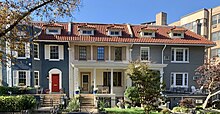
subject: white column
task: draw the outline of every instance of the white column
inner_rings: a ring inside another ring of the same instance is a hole
[[[75,91],[80,88],[77,87],[79,87],[78,74],[78,68],[74,67],[74,93],[75,95]]]
[[[93,76],[94,86],[94,90],[96,87],[96,68],[94,68],[93,71]]]
[[[111,87],[111,91],[110,91],[112,95],[113,93],[113,69],[111,69],[111,84],[110,82]]]
[[[91,62],[93,59],[93,45],[91,45]]]
[[[115,100],[115,96],[112,96],[111,99],[111,107],[115,107],[115,103],[116,105]]]
[[[109,63],[111,60],[111,46],[109,46],[109,52],[108,57],[109,55],[108,59],[109,57]]]
[[[129,60],[130,56],[130,51],[129,46],[126,46],[126,61],[131,61]]]
[[[71,55],[73,56],[69,57],[73,59],[71,60],[75,60],[75,45],[73,45],[71,49],[71,53],[73,53]]]
[[[132,61],[132,49],[129,49],[130,53],[129,54],[129,60]]]
[[[164,71],[163,73],[163,68],[161,68],[160,71],[160,82],[163,83],[163,77]],[[161,84],[161,86],[162,86],[162,85]]]

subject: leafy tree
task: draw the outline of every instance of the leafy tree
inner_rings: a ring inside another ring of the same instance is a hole
[[[134,62],[129,65],[127,70],[127,74],[131,79],[133,83],[134,86],[137,87],[140,100],[140,102],[144,108],[146,113],[149,113],[151,109],[152,110],[156,109],[158,107],[160,99],[162,99],[162,97],[161,92],[163,88],[162,85],[161,87],[162,83],[160,83],[160,74],[159,72],[154,70],[150,70],[146,64],[139,62]]]
[[[194,108],[195,106],[195,100],[191,98],[185,98],[181,100],[179,104],[181,108],[182,107],[189,108]]]
[[[203,109],[206,108],[208,102],[211,97],[220,93],[219,87],[220,85],[220,63],[218,59],[216,58],[212,58],[210,61],[205,63],[201,66],[196,69],[196,74],[202,75],[201,76],[197,81],[197,82],[201,87],[202,85],[204,89],[207,89],[208,93],[208,95],[204,103],[203,104]]]
[[[140,103],[139,95],[138,90],[138,88],[134,86],[130,86],[132,87],[128,87],[125,92],[125,96],[130,100],[131,100],[131,103],[134,107],[136,103]]]
[[[4,1],[0,1],[0,51],[0,60],[2,60],[3,52],[4,54],[3,50],[5,50],[5,45],[7,45],[8,49],[13,50],[20,51],[18,50],[22,48],[20,44],[22,44],[25,42],[31,42],[30,38],[34,37],[27,33],[25,37],[19,38],[22,36],[17,34],[20,30],[17,26],[21,24],[23,24],[27,25],[31,24],[31,17],[34,17],[43,20],[51,22],[56,20],[56,19],[60,17],[64,17],[68,16],[73,17],[73,13],[80,3],[80,0],[2,0]],[[30,27],[23,27],[21,31],[29,31],[26,29]],[[7,55],[8,59],[12,59],[11,54]]]

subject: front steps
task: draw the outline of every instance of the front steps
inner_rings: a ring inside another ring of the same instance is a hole
[[[98,114],[98,110],[96,106],[95,108],[94,100],[95,96],[92,94],[80,94],[80,111],[83,112],[88,112],[94,114]]]

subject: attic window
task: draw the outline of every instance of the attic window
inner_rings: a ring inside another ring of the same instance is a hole
[[[184,38],[184,32],[176,32],[172,31],[174,32],[169,33],[170,37],[173,38]]]
[[[179,37],[183,35],[180,33],[173,33],[173,36]]]
[[[94,35],[94,30],[89,29],[87,30],[80,30],[80,34],[83,35]]]
[[[61,34],[61,28],[59,27],[60,28],[56,27],[50,27],[46,29],[46,34],[59,35]]]
[[[121,34],[122,34],[120,30],[109,30],[108,32],[109,36],[121,36]]]
[[[153,31],[142,31],[141,34],[142,37],[155,37],[155,32]]]

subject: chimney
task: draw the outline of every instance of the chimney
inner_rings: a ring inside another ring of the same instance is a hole
[[[156,25],[167,25],[167,13],[163,12],[159,12],[161,13],[156,14]]]
[[[68,24],[68,31],[67,31],[69,36],[70,34],[71,36],[71,34],[72,30],[71,32],[72,26],[71,27],[72,23],[70,21]]]

